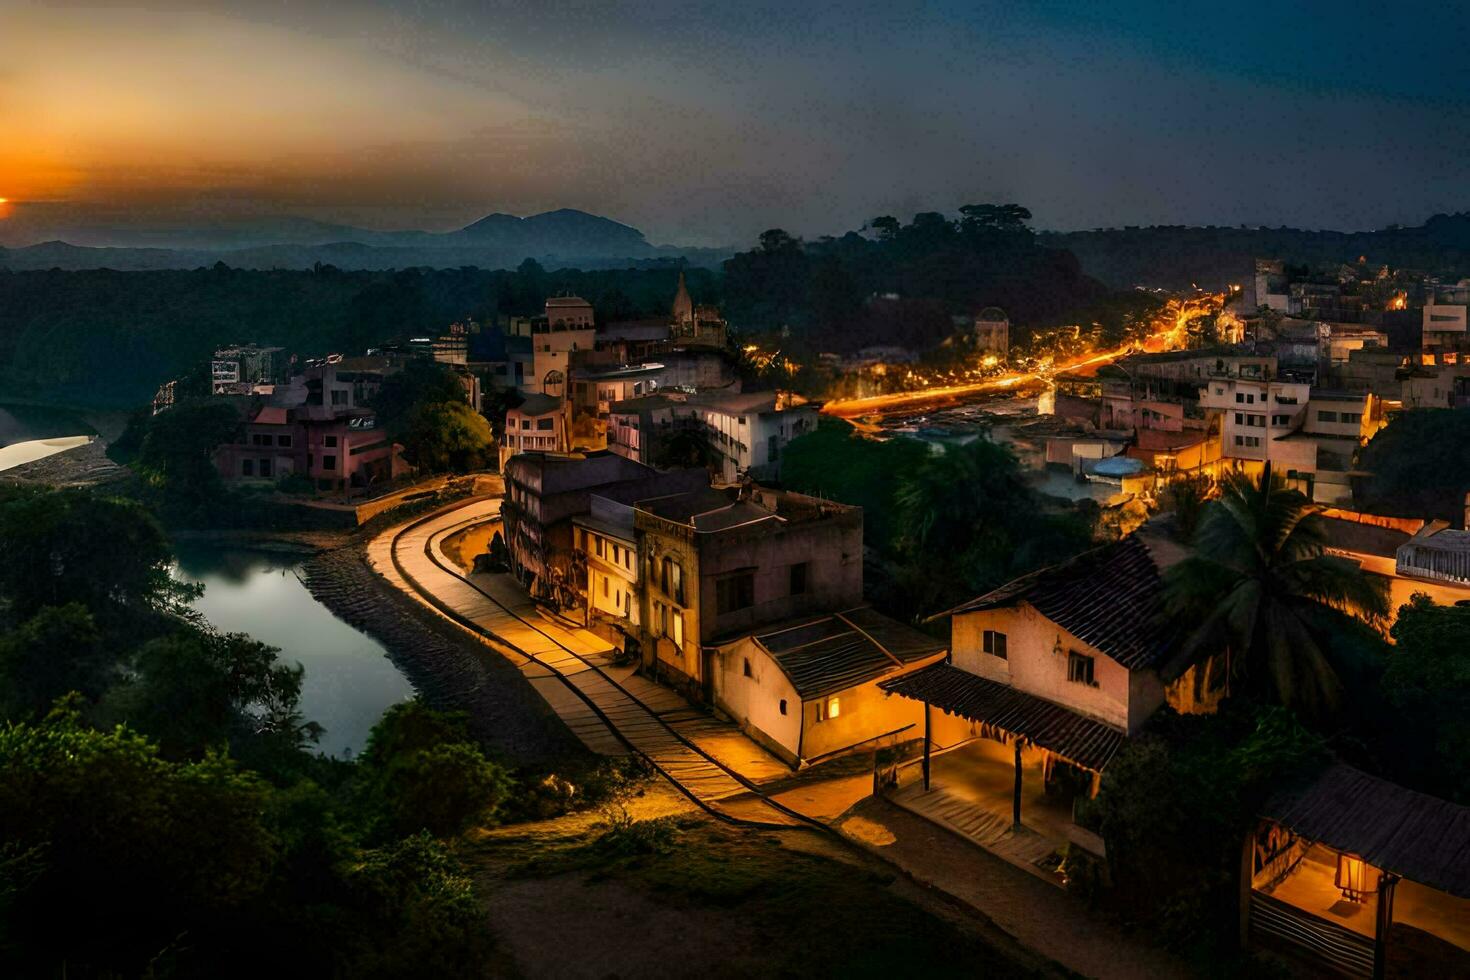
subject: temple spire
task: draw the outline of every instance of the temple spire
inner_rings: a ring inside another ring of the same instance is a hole
[[[675,322],[685,322],[693,319],[693,304],[686,285],[684,272],[680,269],[677,289],[672,308],[672,314]]]

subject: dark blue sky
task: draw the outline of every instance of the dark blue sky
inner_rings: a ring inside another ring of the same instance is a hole
[[[524,213],[571,205],[640,226],[655,242],[742,243],[774,224],[808,235],[852,229],[876,214],[950,209],[975,200],[1015,200],[1032,208],[1039,226],[1063,229],[1150,223],[1261,223],[1350,229],[1420,221],[1433,212],[1470,209],[1470,18],[1464,4],[858,3],[470,2],[466,0],[335,2],[137,0],[127,4],[0,0],[16,13],[0,40],[0,110],[19,137],[0,147],[0,195],[19,201],[10,225],[105,216],[118,224],[280,212],[385,227],[451,228],[494,210]]]

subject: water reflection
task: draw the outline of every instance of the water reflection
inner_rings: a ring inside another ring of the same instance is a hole
[[[182,579],[205,583],[205,595],[194,604],[215,628],[227,632],[243,632],[280,649],[283,662],[297,662],[306,666],[302,702],[303,715],[327,728],[318,749],[332,755],[360,752],[372,726],[389,706],[412,696],[412,688],[376,641],[336,618],[316,600],[298,577],[299,561],[293,557],[243,549],[184,544],[179,546],[176,574]]]

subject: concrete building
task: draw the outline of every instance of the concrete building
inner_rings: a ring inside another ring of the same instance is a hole
[[[237,395],[268,392],[273,385],[284,383],[288,378],[291,363],[283,347],[263,347],[255,345],[243,345],[216,350],[211,361],[211,375],[212,393],[218,395]]]
[[[593,309],[590,303],[580,297],[566,296],[546,299],[545,318],[534,322],[532,338],[533,355],[532,376],[526,384],[531,392],[562,396],[569,394],[568,381],[573,355],[579,352],[590,352],[596,347]]]
[[[696,426],[705,436],[718,460],[718,477],[721,482],[734,483],[745,477],[756,479],[779,479],[781,451],[791,440],[815,429],[819,414],[817,405],[803,402],[795,396],[773,392],[753,392],[742,394],[695,394],[673,408],[674,423]]]
[[[1439,581],[1461,586],[1470,586],[1470,531],[1451,529],[1446,521],[1438,520],[1426,525],[1408,541],[1401,545],[1396,552],[1396,572],[1401,576]]]
[[[565,609],[582,609],[586,586],[584,570],[576,559],[572,520],[590,513],[593,494],[625,504],[646,497],[686,492],[707,485],[707,474],[702,470],[657,471],[606,451],[593,453],[555,455],[537,452],[521,452],[507,459],[503,472],[507,494],[501,510],[511,570],[536,598],[546,599]]]
[[[542,394],[533,394],[526,397],[521,405],[507,410],[499,453],[501,472],[505,471],[507,460],[514,455],[522,452],[569,453],[572,447],[572,408],[569,399]]]
[[[1465,351],[1470,344],[1470,335],[1467,331],[1467,311],[1470,307],[1464,304],[1430,303],[1422,308],[1422,347],[1427,350],[1434,349]]]
[[[919,703],[887,698],[878,684],[943,660],[945,643],[864,607],[825,615],[804,617],[759,630],[718,646],[713,657],[712,698],[717,707],[766,748],[795,768],[859,748],[869,749],[911,741],[923,731],[923,707]]]
[[[336,362],[316,362],[288,385],[277,387],[270,397],[249,403],[241,429],[233,442],[216,447],[211,457],[222,478],[231,482],[273,482],[293,473],[307,476],[318,490],[327,491],[369,486],[392,479],[408,470],[401,457],[402,449],[377,428],[373,411],[355,405],[353,384],[338,377]]]
[[[631,505],[595,493],[589,496],[589,511],[573,518],[575,560],[583,567],[585,585],[583,597],[588,627],[624,646],[628,639],[636,639],[641,613],[641,604],[638,598],[641,582],[634,527],[634,512]]]
[[[572,371],[571,398],[576,414],[590,414],[606,422],[613,404],[638,398],[656,392],[661,385],[665,370],[663,364],[654,362],[631,365],[624,365],[601,369],[577,368]]]
[[[662,395],[647,395],[638,398],[615,402],[610,406],[608,415],[607,448],[611,451],[634,461],[652,465],[658,439],[672,429],[674,407],[681,400]]]
[[[638,500],[634,516],[643,585],[640,636],[644,671],[706,701],[712,697],[714,678],[713,646],[766,626],[832,610],[849,609],[862,605],[862,509],[797,494],[748,485],[724,490],[706,489]]]
[[[1290,299],[1288,280],[1284,270],[1284,264],[1281,260],[1257,259],[1252,284],[1252,294],[1247,300],[1250,310],[1262,307],[1284,313],[1289,311]]]

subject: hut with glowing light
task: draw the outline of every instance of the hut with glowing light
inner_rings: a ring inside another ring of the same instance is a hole
[[[1305,785],[1281,791],[1269,800],[1253,835],[1246,840],[1242,858],[1241,942],[1280,953],[1316,969],[1354,977],[1470,975],[1470,809],[1395,785],[1344,764],[1334,764]]]

